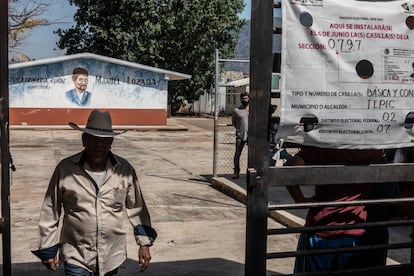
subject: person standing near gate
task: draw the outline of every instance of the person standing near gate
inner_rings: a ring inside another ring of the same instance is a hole
[[[150,217],[143,197],[135,170],[129,162],[110,151],[114,136],[122,133],[112,131],[112,122],[109,112],[102,112],[94,109],[90,114],[86,127],[82,129],[73,123],[68,123],[72,128],[82,131],[82,139],[84,150],[59,162],[50,181],[40,213],[39,226],[39,249],[32,252],[41,259],[43,264],[50,270],[56,270],[59,262],[58,253],[60,248],[64,264],[65,275],[92,276],[92,275],[111,276],[117,275],[118,269],[126,259],[126,233],[123,226],[125,213],[134,229],[135,238],[139,247],[138,252],[139,264],[142,272],[148,267],[151,259],[149,248],[157,236],[156,232],[151,226]],[[63,212],[62,226],[58,225]]]
[[[246,92],[242,92],[240,95],[241,106],[234,109],[232,115],[232,124],[236,130],[236,139],[234,159],[234,172],[232,176],[233,180],[239,178],[240,170],[240,158],[243,148],[247,144],[248,140],[248,128],[249,106],[249,94]]]
[[[336,248],[379,245],[388,243],[388,229],[384,227],[322,230],[310,233],[302,233],[299,238],[298,249],[303,250],[331,249]],[[299,186],[287,186],[288,191],[295,202],[315,202],[338,201],[338,202],[371,199],[398,197],[399,195],[394,183],[374,184],[358,184],[324,185],[316,185],[312,197],[306,197]],[[386,265],[387,249],[377,249],[368,251],[354,252],[338,252],[327,254],[317,254],[296,257],[294,273],[347,269]],[[385,163],[384,151],[379,149],[334,149],[311,147],[304,147],[286,162],[286,166],[321,165],[364,165]],[[386,221],[393,215],[393,210],[381,206],[357,205],[353,206],[321,207],[311,207],[307,214],[305,226],[312,227],[339,225],[350,225],[367,222]]]

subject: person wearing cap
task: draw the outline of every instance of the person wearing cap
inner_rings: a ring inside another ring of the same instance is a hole
[[[154,243],[157,233],[151,226],[150,216],[143,197],[135,170],[129,162],[111,151],[111,145],[115,136],[122,133],[113,131],[111,118],[109,112],[102,112],[98,110],[93,110],[90,115],[85,128],[81,128],[73,123],[68,123],[72,128],[82,131],[82,139],[84,150],[59,162],[52,176],[41,208],[39,222],[39,249],[32,252],[41,259],[42,263],[50,270],[56,270],[59,262],[59,249],[63,258],[65,275],[101,275],[110,276],[117,275],[118,269],[126,259],[126,234],[123,226],[124,212],[134,228],[135,239],[139,247],[138,252],[139,264],[142,272],[148,267],[151,259],[149,247]]]
[[[86,91],[88,84],[88,72],[85,68],[77,67],[75,69],[74,67],[72,74],[72,78],[75,88],[72,89],[66,92],[65,95],[68,101],[70,101],[72,105],[78,106],[82,106],[82,107],[91,105],[91,100],[92,96],[91,92]]]

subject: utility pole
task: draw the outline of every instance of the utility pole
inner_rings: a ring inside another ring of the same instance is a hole
[[[11,245],[10,222],[10,163],[9,140],[9,107],[8,84],[9,75],[8,70],[8,0],[0,0],[0,139],[1,161],[1,209],[2,215],[0,223],[0,228],[2,236],[3,260],[3,275],[12,275],[11,270]]]

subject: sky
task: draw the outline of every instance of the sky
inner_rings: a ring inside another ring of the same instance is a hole
[[[73,17],[76,10],[73,6],[71,6],[67,0],[54,0],[47,10],[43,15],[46,18],[53,22],[60,22],[58,23],[37,28],[31,32],[27,40],[19,47],[13,49],[14,51],[18,51],[24,53],[32,59],[39,59],[59,56],[65,54],[56,45],[58,38],[58,36],[52,32],[59,28],[65,29],[69,28],[74,24]]]
[[[74,25],[73,16],[76,10],[76,7],[70,5],[68,0],[54,0],[52,4],[49,8],[43,15],[46,18],[53,22],[60,22],[58,23],[47,26],[40,27],[31,32],[28,38],[23,45],[12,50],[24,53],[32,59],[39,59],[55,57],[64,55],[64,51],[60,50],[56,45],[58,38],[58,36],[52,32],[59,28],[63,29],[67,29]],[[245,9],[240,15],[241,18],[250,19],[251,1],[249,0],[245,0]]]

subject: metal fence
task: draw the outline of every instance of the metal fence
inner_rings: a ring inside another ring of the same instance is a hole
[[[233,173],[233,161],[235,150],[235,128],[231,124],[231,116],[222,116],[218,117],[217,124],[217,158],[216,169],[217,175],[222,176],[228,176]],[[246,145],[243,150],[242,154],[240,158],[240,171],[242,174],[246,172],[247,168],[248,145]]]
[[[222,110],[216,120],[217,127],[216,155],[216,172],[217,176],[230,176],[233,172],[233,168],[234,166],[233,161],[235,150],[235,129],[232,125],[231,116],[230,112],[226,112]],[[240,158],[240,171],[243,175],[247,170],[248,158],[248,145],[246,145]],[[271,103],[274,107],[273,113],[271,115],[275,117],[280,117],[280,98],[272,98]],[[238,102],[239,100],[239,93],[227,93],[226,98],[236,98]],[[269,161],[272,153],[271,137],[269,137]],[[279,160],[275,165],[278,166],[283,164],[283,160]],[[295,152],[297,149],[289,149],[289,152]],[[227,104],[230,100],[226,99]],[[268,134],[271,135],[271,130]],[[238,106],[239,102],[235,106]]]

